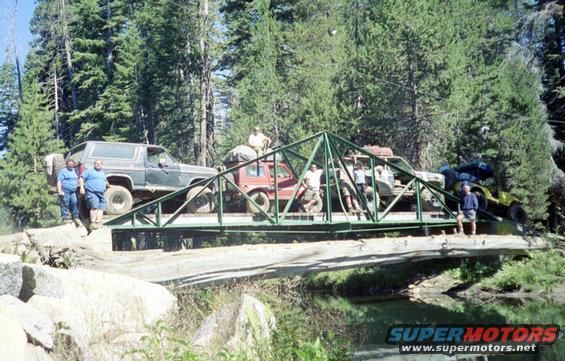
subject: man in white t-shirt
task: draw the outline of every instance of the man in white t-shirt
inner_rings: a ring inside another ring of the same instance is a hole
[[[303,198],[303,202],[307,202],[303,205],[307,213],[310,213],[310,208],[319,202],[320,204],[322,201],[320,194],[321,177],[324,170],[318,169],[316,164],[311,164],[310,168],[306,173],[303,181],[303,185],[307,188]]]
[[[267,149],[271,143],[271,139],[262,133],[260,127],[256,126],[254,129],[253,133],[249,136],[248,140],[248,144],[251,148],[255,150],[257,154],[257,156],[261,156]]]

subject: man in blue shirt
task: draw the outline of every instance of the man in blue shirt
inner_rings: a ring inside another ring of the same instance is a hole
[[[80,188],[80,194],[84,195],[88,206],[90,210],[91,229],[99,229],[102,225],[102,217],[105,206],[105,199],[104,194],[107,187],[109,187],[109,183],[107,182],[105,173],[102,169],[102,160],[95,160],[93,168],[90,168],[83,172],[79,180]]]
[[[476,235],[476,212],[478,208],[478,199],[475,194],[470,192],[470,185],[463,185],[463,194],[461,198],[462,213],[458,214],[457,219],[457,226],[459,235],[464,233],[462,221],[465,218],[469,220],[471,224],[471,235]]]
[[[61,212],[61,215],[63,222],[71,222],[68,219],[70,210],[72,221],[77,227],[80,225],[79,216],[77,194],[76,194],[78,183],[78,177],[74,167],[74,161],[70,158],[66,163],[66,167],[59,172],[57,178],[57,192],[59,196],[59,200]]]

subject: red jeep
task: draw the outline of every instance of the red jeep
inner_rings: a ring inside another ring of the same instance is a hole
[[[275,198],[275,179],[274,162],[269,160],[264,160],[260,162],[256,162],[240,168],[233,172],[229,178],[233,177],[232,181],[266,212],[274,212]],[[297,185],[298,182],[287,165],[279,162],[276,173],[277,177],[279,206],[279,210],[283,210],[286,204],[291,198],[297,186],[300,188],[295,199],[301,199],[305,189],[302,185]],[[235,189],[228,182],[226,193],[226,201],[231,204],[240,204],[243,202],[247,211],[251,213],[261,213],[258,209],[248,201]],[[239,165],[240,163],[233,163],[225,165],[229,168]]]

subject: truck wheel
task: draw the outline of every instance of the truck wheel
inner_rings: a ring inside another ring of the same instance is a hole
[[[509,220],[520,224],[524,224],[526,222],[527,218],[527,214],[523,206],[518,204],[514,204],[509,207],[507,214],[507,216]]]
[[[264,212],[268,212],[270,208],[270,201],[267,195],[263,192],[256,192],[254,193],[249,195],[249,196]],[[247,200],[246,199],[245,205],[246,203],[246,209],[248,213],[258,214],[261,212],[260,211],[257,207]]]
[[[425,189],[421,191],[422,205],[423,210],[427,211],[431,211],[435,210],[443,208],[442,207],[442,205],[440,201],[436,198],[437,196],[427,189]],[[441,201],[445,201],[443,195],[439,195]]]
[[[112,186],[105,191],[106,204],[106,213],[113,215],[120,215],[128,212],[132,209],[133,203],[133,199],[131,194],[128,189],[122,186]]]
[[[200,186],[196,186],[189,191],[186,198],[189,202],[187,205],[187,209],[189,213],[198,214],[202,214],[211,213],[214,209],[214,195],[211,189],[204,187]]]
[[[368,204],[367,204],[370,211],[374,211],[373,198],[373,188],[369,186],[365,189],[365,193],[364,193]],[[375,193],[377,209],[381,211],[381,206],[380,197],[378,193],[379,192]]]
[[[51,159],[48,165],[46,161],[45,166],[50,168],[46,170],[48,184],[52,186],[56,186],[57,182],[57,178],[59,173],[65,166],[65,160],[63,154],[53,154],[45,158],[50,157]]]
[[[484,211],[486,211],[488,208],[488,201],[485,195],[480,191],[475,191],[478,201],[478,209]]]

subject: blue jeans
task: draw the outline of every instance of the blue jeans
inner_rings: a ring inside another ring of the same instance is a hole
[[[69,213],[69,209],[73,219],[74,218],[79,218],[78,203],[77,195],[76,193],[76,189],[72,190],[62,189],[64,195],[59,197],[61,212],[61,216],[63,220],[68,219]]]

